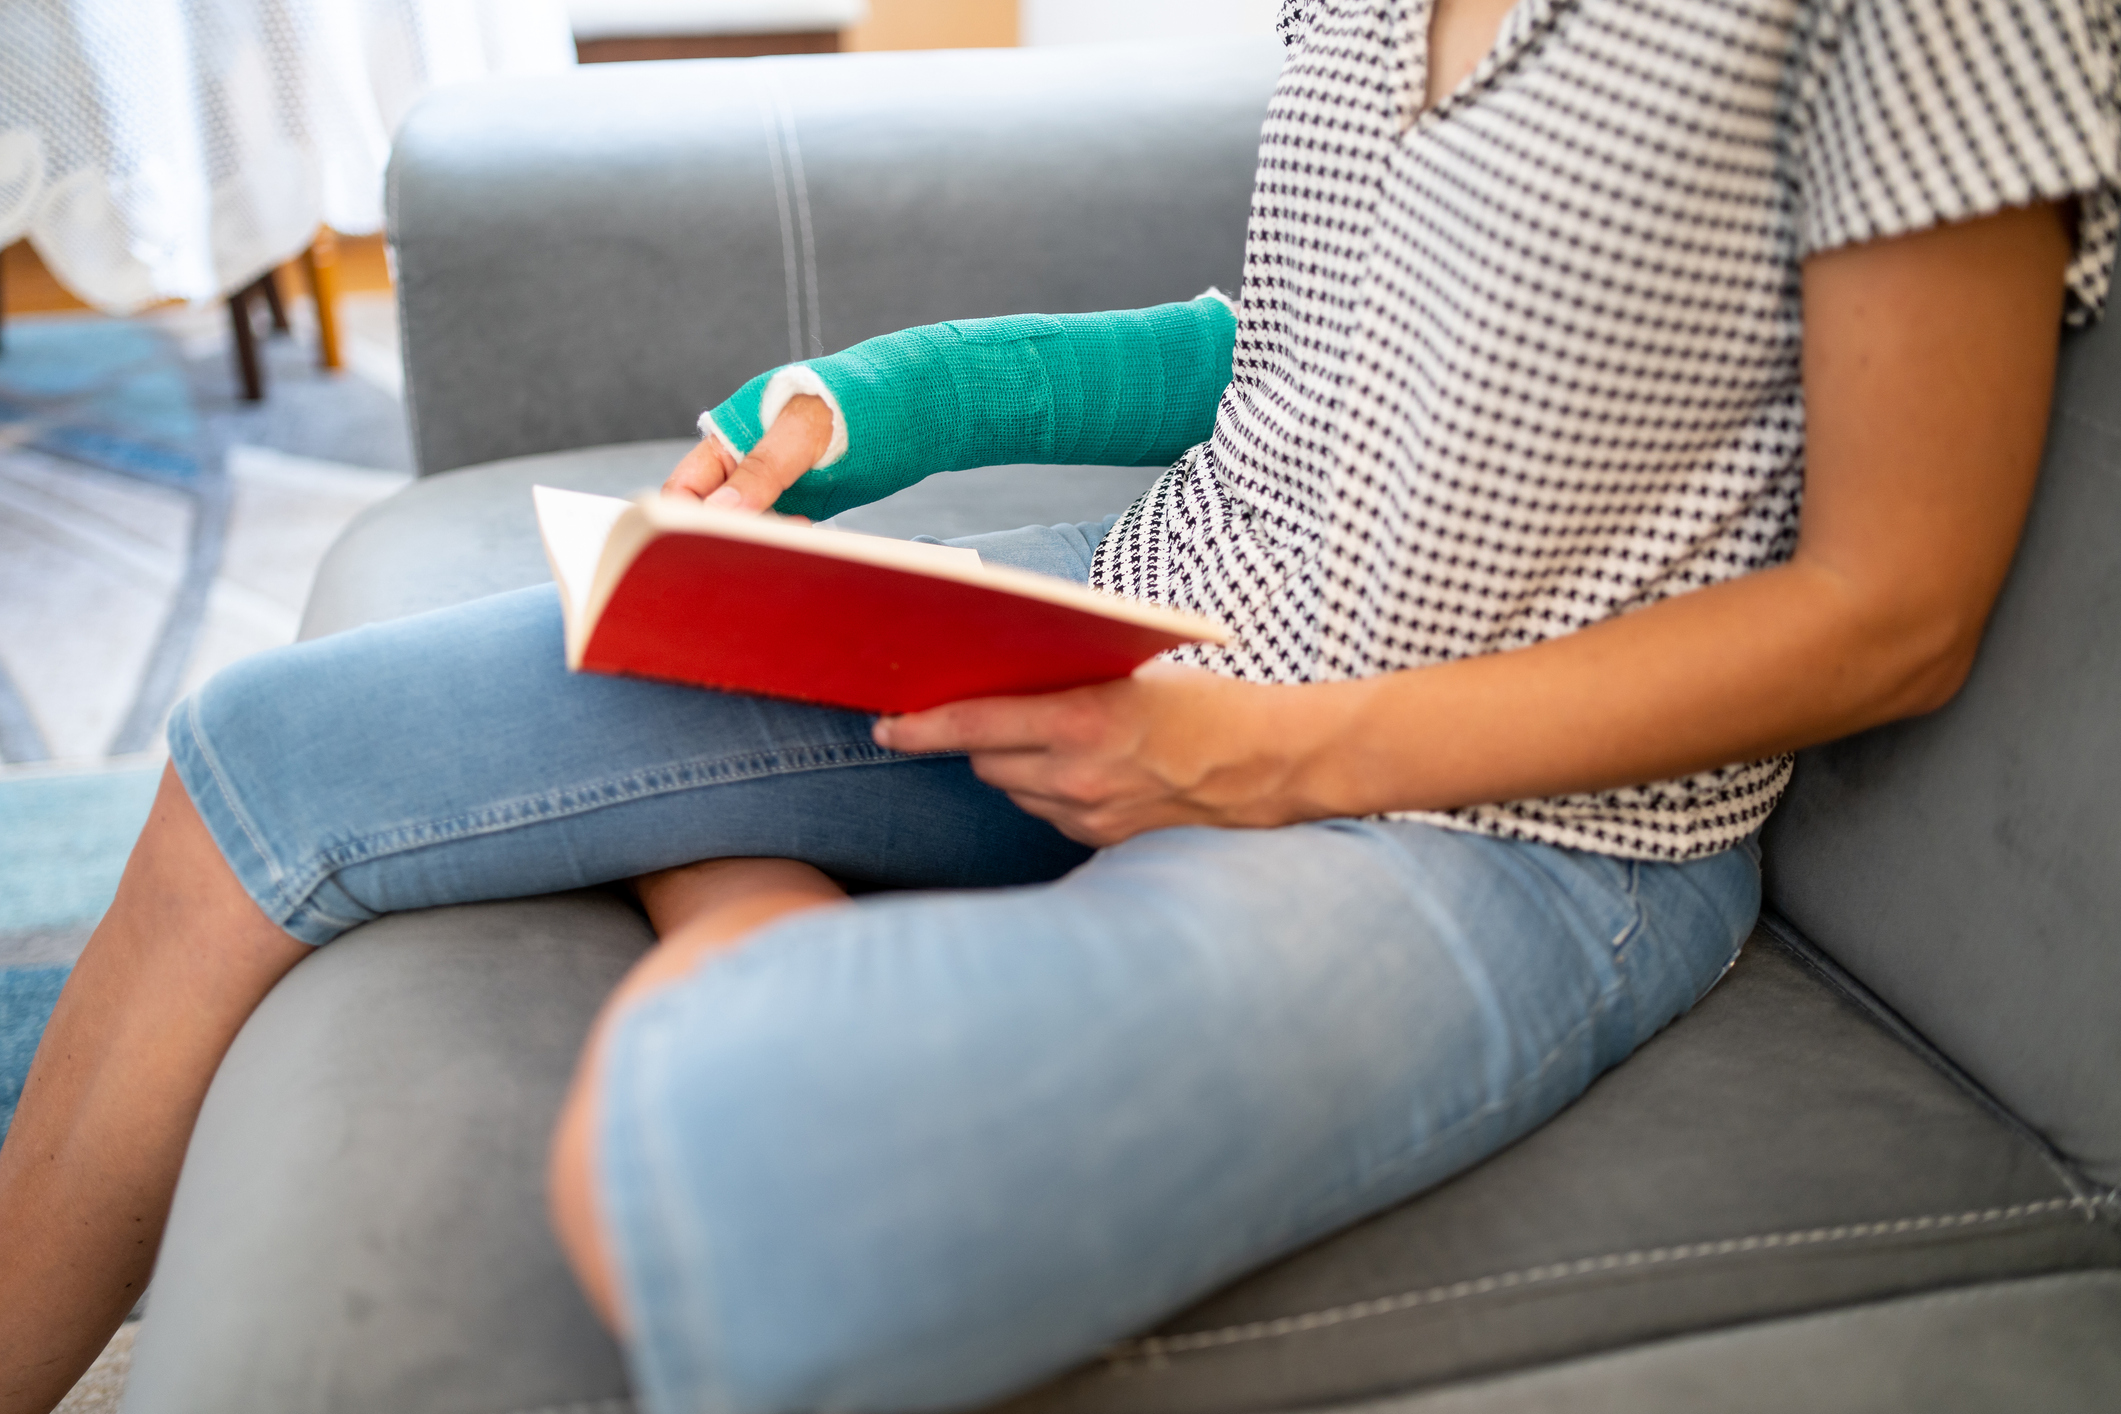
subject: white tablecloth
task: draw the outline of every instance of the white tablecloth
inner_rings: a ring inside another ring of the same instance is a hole
[[[320,223],[354,235],[382,227],[383,173],[395,127],[416,100],[433,87],[499,74],[553,71],[575,62],[563,0],[0,0],[0,246],[27,234],[49,269],[86,303],[124,314],[161,298],[210,299],[237,289],[306,248]]]

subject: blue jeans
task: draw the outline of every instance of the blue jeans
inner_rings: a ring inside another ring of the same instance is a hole
[[[301,645],[236,665],[182,707],[170,729],[175,768],[239,878],[269,916],[313,944],[383,912],[593,884],[710,856],[782,855],[894,890],[783,920],[620,1016],[601,1083],[600,1204],[620,1279],[635,1383],[652,1414],[915,1409],[978,1404],[1067,1367],[1249,1269],[1449,1176],[1539,1124],[1706,991],[1734,957],[1758,909],[1758,862],[1750,847],[1684,865],[1642,863],[1401,822],[1341,820],[1259,831],[1172,828],[1092,854],[1019,811],[954,757],[899,758],[874,746],[863,714],[564,672],[554,594],[537,588]],[[986,557],[1082,579],[1101,524],[971,538]]]

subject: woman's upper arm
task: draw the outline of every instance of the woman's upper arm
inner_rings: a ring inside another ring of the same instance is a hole
[[[1816,255],[1803,266],[1803,374],[1807,425],[1804,499],[1794,565],[1829,578],[1866,623],[1868,639],[1910,658],[1910,712],[1941,706],[1962,681],[2018,540],[2044,441],[2071,246],[2062,207],[2042,204]]]

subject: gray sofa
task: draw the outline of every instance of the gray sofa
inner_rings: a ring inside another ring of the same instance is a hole
[[[2113,1409],[2121,1406],[2121,644],[2121,327],[2069,337],[2046,467],[2026,542],[1967,690],[1936,715],[1807,753],[1767,836],[1768,913],[1734,971],[1704,1002],[1540,1131],[1451,1182],[1252,1276],[1009,1407],[1014,1414],[1235,1414],[1344,1406],[1376,1411]],[[1175,48],[832,57],[629,66],[439,94],[407,123],[390,174],[410,399],[424,479],[352,526],[319,577],[303,631],[315,635],[543,578],[524,489],[534,480],[619,492],[656,483],[686,443],[696,412],[765,365],[938,317],[1143,305],[1238,281],[1254,138],[1279,55],[1270,43]],[[620,1411],[630,1407],[621,1357],[577,1296],[544,1225],[541,1156],[563,1084],[597,1003],[650,936],[618,896],[596,891],[388,917],[298,967],[243,1031],[214,1084],[189,1153],[136,1350],[129,1414],[337,1411]],[[940,477],[847,519],[882,533],[964,532],[1115,509],[1147,479],[1131,469],[998,469]]]

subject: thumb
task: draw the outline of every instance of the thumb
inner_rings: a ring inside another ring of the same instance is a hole
[[[706,498],[706,505],[719,509],[738,511],[764,511],[814,464],[831,442],[832,413],[821,399],[806,395],[793,398],[729,477],[726,483]]]

